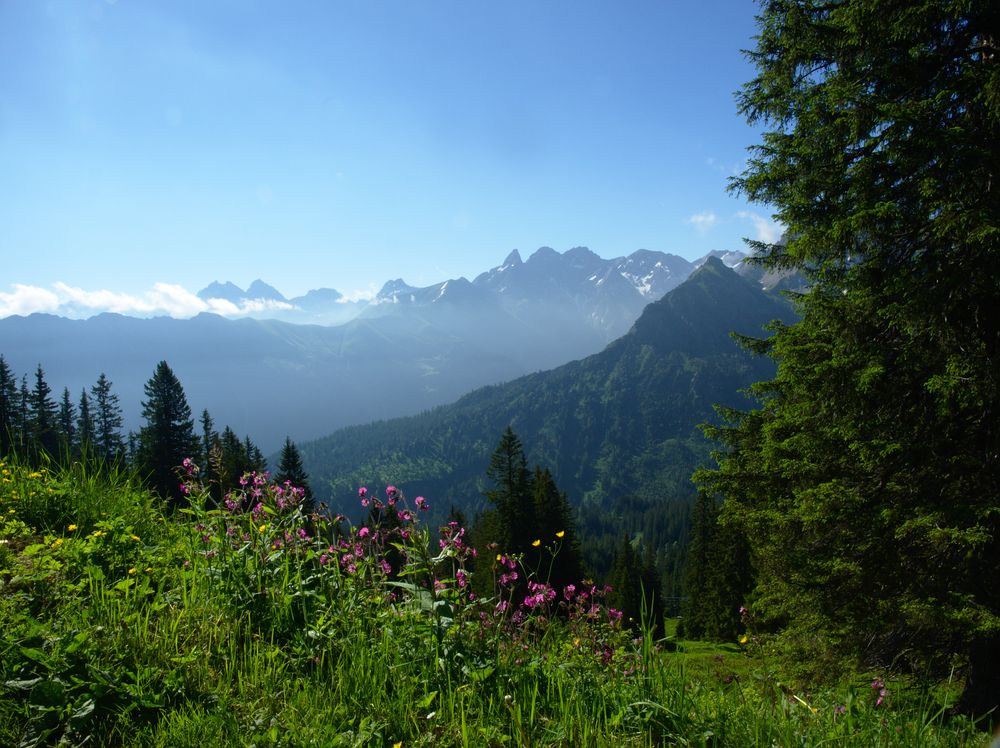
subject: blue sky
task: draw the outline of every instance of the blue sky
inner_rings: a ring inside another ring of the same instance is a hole
[[[733,94],[753,73],[739,50],[753,46],[755,4],[745,0],[708,0],[699,3],[536,0],[490,3],[450,0],[342,0],[273,2],[93,0],[0,0],[0,247],[0,315],[58,308],[72,295],[94,308],[182,313],[190,295],[214,280],[230,280],[244,288],[259,276],[290,297],[320,286],[365,293],[396,277],[420,286],[497,266],[514,247],[525,257],[544,244],[561,251],[583,244],[605,258],[647,248],[694,258],[714,249],[743,249],[742,237],[774,238],[769,210],[726,193],[726,184],[760,136],[737,115]]]

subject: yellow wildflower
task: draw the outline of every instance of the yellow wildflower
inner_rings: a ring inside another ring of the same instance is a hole
[[[745,645],[747,644],[749,640],[749,636],[747,634],[743,634],[743,635],[739,637],[738,641],[740,645]]]
[[[535,547],[539,547],[541,543],[541,539],[537,539],[532,542],[532,546]]]
[[[565,531],[564,530],[560,530],[555,534],[556,538],[562,539],[565,535]]]
[[[68,527],[68,532],[72,532],[78,529],[78,526],[75,524],[70,524]]]
[[[91,537],[97,538],[101,537],[105,534],[104,531],[100,530],[95,530],[91,535]]]
[[[62,538],[58,538],[52,543],[51,548],[55,549],[59,547],[63,543],[63,539]]]
[[[262,533],[266,530],[268,526],[267,523],[263,523],[258,527],[258,531]]]
[[[502,556],[501,554],[497,554],[495,560],[497,561],[495,562],[500,562],[502,560]]]
[[[137,568],[133,567],[128,570],[128,575],[135,575],[136,573],[136,569]]]

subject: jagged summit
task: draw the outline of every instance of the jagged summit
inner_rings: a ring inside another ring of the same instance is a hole
[[[255,279],[248,288],[246,294],[247,298],[254,299],[260,299],[276,301],[288,301],[276,288],[259,279]]]

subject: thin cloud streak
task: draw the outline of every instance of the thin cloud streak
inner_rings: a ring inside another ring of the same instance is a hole
[[[690,216],[686,221],[693,225],[699,234],[704,235],[714,227],[718,221],[718,217],[713,211],[707,211]]]
[[[772,244],[778,241],[784,232],[785,228],[782,224],[759,214],[749,211],[740,211],[735,215],[739,218],[749,222],[753,225],[755,233],[754,238],[759,241]]]
[[[38,313],[50,313],[75,318],[85,317],[107,312],[136,316],[152,316],[165,315],[177,318],[186,318],[207,312],[229,317],[235,317],[264,312],[295,309],[290,303],[266,299],[246,299],[237,304],[227,300],[215,298],[203,299],[176,284],[155,283],[152,288],[140,296],[106,290],[89,291],[60,281],[53,284],[51,289],[15,283],[11,293],[0,292],[0,317]]]

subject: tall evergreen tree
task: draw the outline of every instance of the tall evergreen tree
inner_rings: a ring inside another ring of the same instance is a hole
[[[202,450],[201,457],[201,464],[206,475],[210,468],[212,443],[218,434],[214,431],[214,422],[207,409],[203,409],[200,419],[202,429],[201,446]]]
[[[62,396],[59,407],[59,414],[58,419],[60,436],[63,446],[67,453],[71,453],[77,448],[76,427],[76,417],[75,408],[70,398],[70,393],[68,387],[64,387]]]
[[[259,447],[251,440],[248,434],[244,439],[244,452],[246,456],[250,471],[257,472],[263,472],[267,470],[267,461]]]
[[[18,413],[19,398],[16,379],[3,356],[0,353],[0,457],[4,457],[12,452],[18,441],[17,434],[19,432]]]
[[[121,433],[123,422],[118,395],[111,390],[112,384],[103,371],[91,389],[94,406],[94,446],[97,453],[102,459],[112,462],[120,459],[124,456],[125,446]]]
[[[197,454],[197,444],[191,412],[181,384],[170,368],[166,361],[160,361],[144,388],[146,398],[142,404],[142,413],[145,423],[138,436],[137,458],[140,466],[148,474],[150,485],[175,505],[182,501],[177,470],[184,458]]]
[[[77,427],[77,442],[82,453],[86,454],[90,454],[93,448],[95,437],[95,431],[93,418],[91,414],[90,402],[86,388],[82,388],[78,406]]]
[[[487,471],[487,477],[494,482],[494,488],[486,492],[487,497],[496,509],[500,520],[498,527],[501,536],[492,539],[505,551],[516,553],[526,552],[535,538],[532,529],[534,523],[533,500],[531,493],[531,481],[522,444],[510,426],[508,426],[492,456]]]
[[[742,630],[742,618],[738,612],[746,601],[754,580],[749,558],[749,547],[741,529],[720,523],[720,510],[714,498],[703,491],[697,499],[693,511],[692,531],[685,570],[684,587],[683,636],[720,641],[733,641]]]
[[[547,581],[557,589],[580,582],[584,575],[573,513],[565,494],[559,490],[548,468],[535,467],[531,482],[534,522],[530,531],[540,543],[537,548],[532,545],[533,555],[537,557],[537,568],[542,581]]]
[[[39,363],[35,375],[35,385],[29,396],[29,422],[33,453],[45,453],[51,456],[57,456],[59,445],[58,418],[58,408],[51,396],[52,390],[45,380],[44,371]]]
[[[31,393],[28,387],[28,379],[26,374],[22,376],[18,396],[17,423],[17,431],[19,435],[19,448],[26,449],[30,441],[31,417]]]
[[[287,435],[286,440],[282,448],[278,468],[275,479],[278,483],[290,482],[291,485],[304,490],[303,505],[304,511],[312,511],[314,504],[314,497],[298,449]]]
[[[728,426],[711,431],[729,450],[718,471],[702,473],[701,484],[725,497],[722,517],[750,537],[757,574],[753,611],[795,658],[827,673],[838,661],[874,665],[906,662],[931,674],[949,668],[958,656],[967,662],[963,709],[980,715],[1000,702],[1000,587],[994,582],[1000,562],[1000,271],[1000,149],[1000,47],[1000,6],[991,0],[906,2],[771,0],[763,4],[757,48],[750,54],[758,72],[739,97],[743,113],[770,128],[735,187],[751,199],[771,204],[789,231],[786,244],[757,245],[768,268],[796,268],[808,274],[814,286],[799,302],[802,322],[777,329],[771,343],[755,345],[778,360],[777,378],[756,388],[762,409],[732,416]]]

